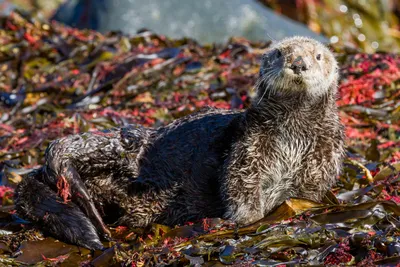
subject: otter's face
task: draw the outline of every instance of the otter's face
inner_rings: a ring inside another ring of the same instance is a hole
[[[267,88],[258,87],[259,89],[270,90],[289,93],[292,92],[300,93],[304,92],[314,95],[319,95],[326,92],[331,88],[336,86],[337,82],[337,63],[332,53],[324,45],[317,41],[309,38],[301,37],[292,37],[276,43],[271,48],[263,57],[260,70],[260,79]]]

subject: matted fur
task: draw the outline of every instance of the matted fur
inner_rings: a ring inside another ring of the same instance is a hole
[[[53,142],[47,149],[45,166],[30,174],[21,182],[16,191],[16,203],[18,214],[34,222],[50,234],[64,241],[94,249],[102,247],[99,237],[108,233],[102,219],[134,227],[142,227],[154,222],[170,225],[178,224],[207,217],[222,217],[246,224],[262,218],[289,197],[303,197],[318,201],[334,183],[340,169],[343,153],[343,128],[339,121],[337,109],[335,103],[337,80],[337,64],[331,52],[317,41],[302,37],[293,37],[277,43],[264,55],[256,88],[257,94],[249,108],[244,111],[207,109],[175,121],[164,127],[154,129],[132,126],[112,129],[102,132],[83,133],[62,138]],[[59,195],[57,183],[62,178],[68,182],[71,201],[66,203]],[[304,62],[302,71],[297,74],[290,68],[299,55]]]

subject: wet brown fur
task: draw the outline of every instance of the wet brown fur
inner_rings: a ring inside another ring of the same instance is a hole
[[[335,103],[337,80],[337,68],[335,59],[329,50],[315,40],[295,36],[277,43],[264,56],[260,71],[260,79],[256,86],[257,94],[251,106],[245,111],[207,109],[175,121],[164,127],[153,129],[133,125],[100,132],[83,133],[55,140],[47,149],[45,166],[29,175],[17,187],[16,202],[18,214],[34,222],[50,234],[64,241],[95,249],[102,248],[99,237],[109,233],[102,220],[135,227],[142,227],[154,222],[171,225],[178,224],[207,217],[222,217],[246,224],[262,218],[289,197],[302,197],[318,201],[335,182],[340,169],[343,153],[343,129],[340,123]],[[69,183],[70,201],[66,201],[58,194],[57,183],[62,176]],[[302,56],[305,70],[296,76],[290,69],[298,55]],[[323,54],[318,60],[317,54]]]

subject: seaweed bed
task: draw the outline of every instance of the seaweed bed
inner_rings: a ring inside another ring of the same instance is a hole
[[[213,218],[187,224],[172,229],[161,225],[153,225],[147,229],[130,229],[120,226],[110,226],[116,241],[105,243],[107,250],[93,252],[44,237],[27,222],[14,215],[12,193],[15,186],[29,170],[42,164],[44,150],[50,141],[69,134],[133,123],[157,127],[208,105],[223,108],[244,108],[248,105],[254,83],[258,74],[258,61],[270,42],[254,43],[238,38],[232,38],[227,44],[201,46],[191,39],[175,40],[148,32],[127,36],[117,33],[102,35],[96,32],[70,28],[54,23],[42,22],[14,12],[11,16],[0,18],[0,173],[1,182],[0,193],[2,206],[0,212],[0,263],[7,266],[34,264],[41,266],[111,266],[192,265],[218,266],[223,264],[272,266],[309,265],[322,265],[395,266],[400,260],[400,198],[399,194],[400,164],[400,56],[392,54],[380,53],[371,55],[360,53],[343,53],[344,49],[334,48],[342,66],[338,103],[347,135],[347,157],[336,187],[328,193],[323,203],[316,203],[302,199],[289,199],[274,212],[261,221],[247,227],[236,229],[234,223]]]

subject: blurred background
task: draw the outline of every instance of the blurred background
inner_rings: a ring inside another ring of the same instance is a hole
[[[345,126],[347,152],[342,174],[326,201],[329,205],[319,209],[320,224],[312,224],[308,212],[283,221],[281,215],[271,214],[272,220],[237,242],[231,243],[232,234],[204,239],[188,240],[198,233],[190,229],[205,228],[187,225],[175,229],[152,228],[153,233],[144,232],[143,239],[132,231],[121,232],[121,245],[115,246],[117,250],[109,249],[92,261],[93,266],[131,266],[187,265],[194,259],[207,259],[209,266],[232,263],[242,258],[246,267],[254,254],[260,265],[288,265],[307,263],[328,266],[395,266],[400,260],[400,123],[400,0],[63,0],[0,0],[0,266],[21,266],[21,262],[38,266],[69,266],[87,266],[92,258],[82,250],[69,249],[66,244],[42,237],[38,231],[33,232],[14,215],[13,190],[26,174],[44,163],[44,154],[50,142],[67,135],[90,131],[101,131],[117,126],[139,124],[149,127],[158,127],[208,106],[226,109],[243,109],[249,106],[259,74],[260,60],[271,44],[270,40],[293,35],[306,35],[331,44],[340,65],[337,103],[342,121]],[[286,217],[299,213],[286,203],[276,210]],[[140,241],[140,249],[126,250],[137,245],[138,236]],[[226,227],[213,226],[212,231]],[[306,225],[313,231],[304,231]]]
[[[400,44],[400,1],[396,0],[228,0],[206,0],[200,1],[190,0],[41,0],[0,0],[0,11],[6,14],[16,8],[24,10],[47,19],[53,19],[78,28],[87,28],[97,30],[101,32],[112,31],[121,31],[125,33],[134,34],[141,30],[146,29],[174,38],[191,37],[202,43],[222,43],[232,36],[242,36],[253,41],[273,39],[278,39],[296,34],[308,36],[347,48],[356,49],[370,53],[377,51],[399,52]]]

